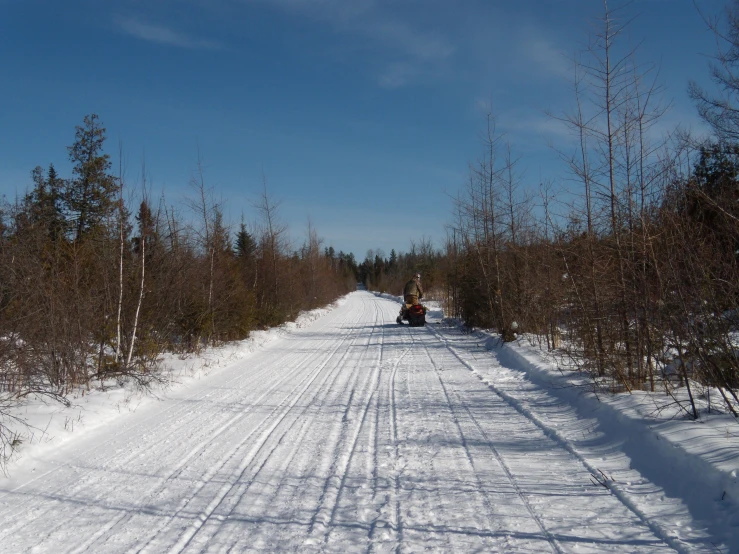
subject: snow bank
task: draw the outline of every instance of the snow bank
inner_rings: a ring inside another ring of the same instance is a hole
[[[647,521],[660,521],[655,515],[669,508],[654,505],[672,497],[684,500],[692,517],[706,525],[713,536],[721,537],[734,553],[739,551],[739,426],[731,415],[703,414],[698,422],[688,419],[672,398],[664,394],[636,391],[632,394],[597,394],[591,381],[578,374],[561,372],[541,350],[520,340],[505,344],[496,336],[474,330],[484,348],[499,361],[504,371],[491,372],[477,369],[470,364],[469,368],[497,394],[534,422],[547,434],[579,458],[598,479],[605,481],[611,491]],[[568,417],[562,416],[562,408],[543,413],[531,408],[537,404],[526,397],[526,382],[547,390],[548,394],[573,411]],[[672,529],[655,529],[674,547],[681,551],[680,533]],[[662,491],[656,495],[639,490],[639,476],[661,487]]]
[[[682,416],[673,399],[663,394],[635,390],[632,394],[596,395],[586,379],[560,373],[535,348],[520,343],[499,347],[499,358],[506,361],[511,367],[519,367],[526,371],[533,382],[552,387],[555,394],[597,416],[600,423],[610,434],[619,433],[626,439],[638,439],[644,448],[647,444],[653,449],[659,450],[663,457],[677,461],[678,456],[682,456],[687,469],[697,473],[702,481],[710,482],[715,497],[739,501],[739,484],[736,479],[739,468],[739,426],[732,416],[725,414],[702,414],[698,421],[688,419]],[[489,346],[493,347],[500,342],[491,336]],[[645,457],[642,462],[649,463]]]

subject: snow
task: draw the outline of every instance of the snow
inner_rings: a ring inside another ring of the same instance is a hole
[[[166,364],[178,383],[153,397],[118,388],[79,396],[68,409],[34,401],[16,412],[41,430],[25,443],[0,484],[1,552],[351,552],[366,551],[605,552],[739,552],[739,487],[739,427],[729,416],[713,415],[692,423],[664,404],[673,400],[650,393],[596,397],[583,379],[558,372],[540,351],[522,340],[504,345],[482,332],[467,333],[442,321],[439,307],[431,304],[425,329],[396,325],[398,301],[359,290],[329,309],[305,314],[296,322],[187,359],[169,358]]]
[[[300,313],[296,320],[268,330],[255,330],[247,340],[233,342],[217,348],[211,348],[197,356],[167,355],[163,357],[164,384],[146,392],[130,384],[122,386],[114,381],[103,384],[102,390],[80,390],[70,397],[70,406],[64,406],[50,398],[37,395],[30,396],[16,409],[4,410],[10,417],[1,422],[18,435],[22,443],[22,454],[14,453],[5,485],[22,481],[30,473],[36,473],[45,462],[45,456],[67,441],[80,439],[82,435],[117,420],[120,425],[127,415],[134,413],[140,408],[159,401],[175,391],[185,391],[218,370],[244,359],[273,341],[307,325],[346,302],[346,298],[341,298],[329,307]]]

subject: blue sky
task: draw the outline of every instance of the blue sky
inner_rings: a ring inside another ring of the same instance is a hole
[[[524,183],[535,187],[541,179],[562,180],[565,171],[549,144],[566,142],[561,130],[544,112],[562,113],[572,106],[570,58],[586,45],[590,18],[601,13],[603,4],[596,0],[79,0],[0,0],[0,193],[12,198],[27,189],[32,167],[52,163],[68,175],[66,150],[85,114],[98,113],[108,129],[109,153],[117,159],[118,141],[123,143],[130,182],[138,172],[143,154],[155,189],[164,191],[169,204],[179,204],[187,193],[200,146],[208,184],[214,186],[232,223],[257,217],[253,205],[265,177],[270,194],[281,203],[281,215],[297,245],[303,238],[309,217],[326,244],[362,257],[369,248],[408,250],[410,241],[430,237],[440,246],[451,210],[450,198],[465,181],[468,165],[481,151],[479,137],[484,121],[481,105],[489,105],[520,163]],[[691,0],[633,0],[624,14],[637,16],[630,29],[634,42],[641,40],[640,58],[660,65],[660,79],[673,106],[660,125],[666,130],[678,124],[701,127],[686,91],[689,78],[707,84],[707,58],[716,48]],[[697,0],[706,13],[718,13],[725,3],[721,0]]]

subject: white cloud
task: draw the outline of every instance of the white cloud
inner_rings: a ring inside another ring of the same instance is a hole
[[[566,76],[570,74],[572,64],[559,46],[547,38],[543,30],[525,26],[517,40],[520,49],[520,53],[524,60],[525,60],[534,66],[539,74],[548,74],[558,76]]]
[[[376,7],[376,0],[246,0],[247,2],[259,1],[292,13],[298,15],[307,15],[317,18],[336,22],[353,20],[365,15]]]
[[[194,37],[167,27],[144,22],[133,18],[116,18],[116,23],[121,30],[127,34],[136,38],[150,42],[183,48],[201,50],[218,50],[225,47],[221,42]]]
[[[399,62],[391,64],[382,71],[379,76],[379,83],[381,87],[390,89],[403,87],[413,81],[419,75],[419,70],[411,64]]]
[[[424,30],[403,20],[396,14],[388,15],[376,0],[245,0],[249,2],[260,2],[271,6],[296,17],[308,17],[326,24],[334,31],[354,40],[364,41],[364,46],[370,50],[375,59],[369,65],[382,68],[377,72],[379,85],[386,88],[396,88],[410,84],[422,77],[428,78],[443,72],[443,64],[455,53],[456,47],[446,38]]]
[[[430,36],[415,30],[403,22],[390,20],[384,20],[368,25],[364,32],[380,44],[390,44],[395,46],[399,52],[415,59],[429,62],[442,61],[448,58],[454,53],[455,49],[449,42],[443,39]]]
[[[572,138],[572,133],[565,123],[559,120],[549,116],[542,112],[531,111],[527,112],[518,111],[517,113],[503,115],[499,118],[499,122],[502,128],[507,132],[527,136],[539,136],[554,141],[562,141]]]
[[[489,8],[468,14],[464,22],[464,33],[460,39],[464,45],[470,71],[476,71],[481,77],[477,80],[484,84],[483,90],[491,91],[501,87],[500,75],[505,75],[506,82],[503,86],[544,85],[556,84],[571,74],[570,54],[576,49],[578,39],[570,30],[554,25],[543,15],[522,14],[520,10],[505,7],[502,3],[490,3]]]

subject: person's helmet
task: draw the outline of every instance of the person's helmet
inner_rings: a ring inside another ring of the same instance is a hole
[[[421,275],[420,273],[416,273],[414,276],[414,279],[418,279],[419,281],[421,279]]]

